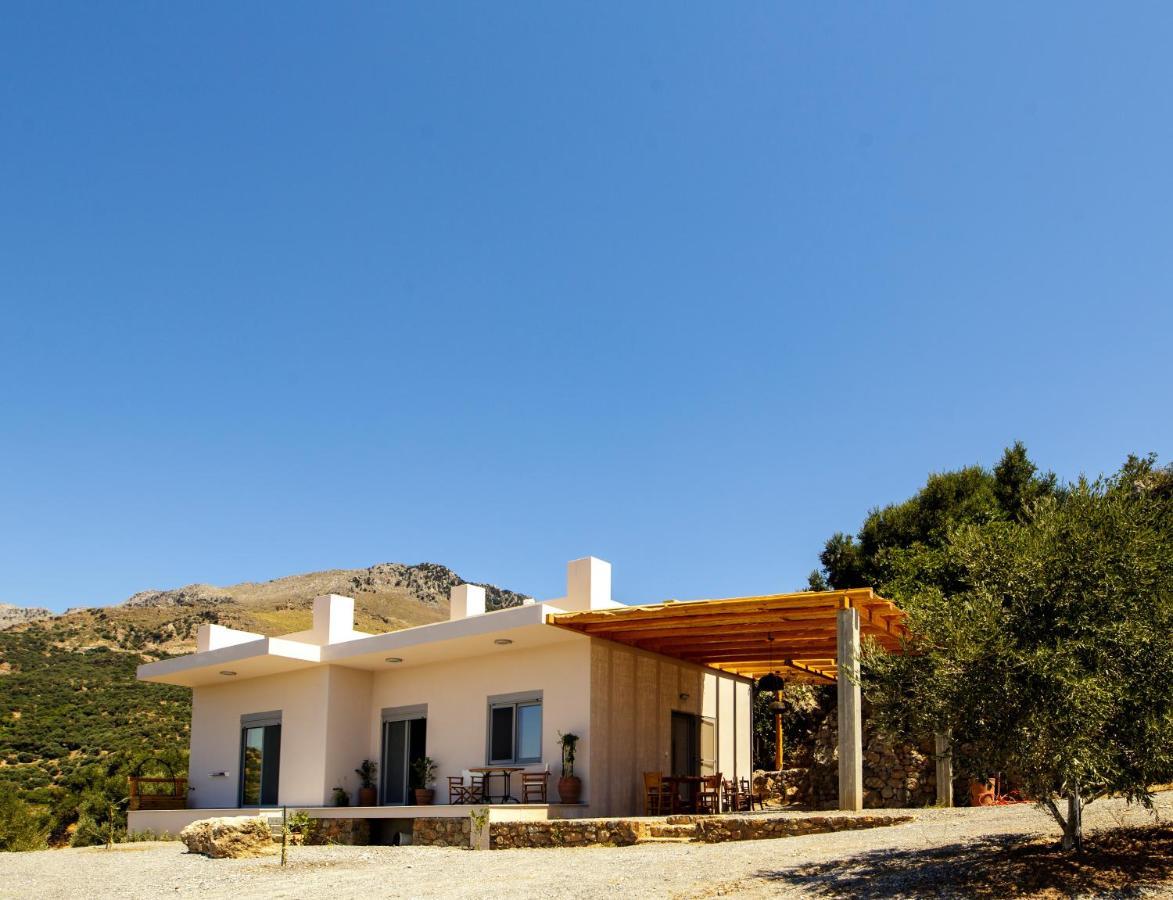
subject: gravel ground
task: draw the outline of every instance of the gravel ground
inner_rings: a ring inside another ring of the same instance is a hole
[[[1003,836],[1039,833],[1058,836],[1054,821],[1028,804],[1008,807],[916,811],[913,823],[877,829],[723,844],[663,844],[618,848],[530,849],[486,852],[424,847],[295,847],[290,850],[290,864],[283,870],[275,859],[213,860],[187,853],[181,843],[161,842],[119,845],[113,850],[89,848],[0,855],[0,898],[155,898],[164,896],[213,898],[392,897],[449,898],[508,894],[511,900],[524,898],[591,897],[759,898],[768,896],[881,897],[951,896],[949,874],[988,861],[989,841]],[[1093,803],[1085,812],[1085,830],[1153,822],[1143,809],[1112,800]],[[1173,813],[1173,791],[1158,795],[1159,816],[1166,822]],[[1173,897],[1173,882],[1142,891],[1140,895]]]

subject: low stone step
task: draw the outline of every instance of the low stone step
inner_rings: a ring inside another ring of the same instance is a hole
[[[661,837],[652,836],[648,837],[643,837],[638,840],[636,844],[649,844],[653,843],[668,844],[676,844],[692,842],[693,838],[689,837]]]
[[[675,815],[669,815],[666,819],[667,824],[672,825],[692,825],[696,823],[697,819],[696,815],[686,815],[679,814]]]

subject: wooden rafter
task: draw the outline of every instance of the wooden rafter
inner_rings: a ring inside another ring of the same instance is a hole
[[[845,591],[807,592],[617,608],[578,613],[551,614],[548,618],[550,624],[694,663],[754,677],[777,668],[789,680],[818,682],[835,681],[837,666],[836,624],[838,609],[854,606],[860,613],[860,634],[890,652],[898,651],[906,631],[903,612],[868,588]]]

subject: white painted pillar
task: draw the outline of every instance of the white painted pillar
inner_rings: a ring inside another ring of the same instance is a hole
[[[837,613],[837,665],[839,806],[841,810],[860,811],[863,807],[863,795],[862,700],[859,679],[860,631],[859,612],[849,606],[846,597]]]
[[[950,736],[941,732],[934,735],[935,747],[935,760],[936,794],[937,805],[945,807],[953,807],[953,777],[951,743]]]

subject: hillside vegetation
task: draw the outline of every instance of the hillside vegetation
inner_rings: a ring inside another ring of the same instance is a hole
[[[449,590],[463,581],[447,567],[429,563],[412,566],[388,562],[363,569],[325,571],[227,587],[194,585],[174,590],[140,592],[118,606],[71,610],[63,615],[25,621],[10,615],[0,633],[0,795],[13,795],[50,813],[51,837],[58,840],[98,838],[107,798],[125,787],[124,775],[142,760],[156,755],[185,771],[190,713],[190,692],[183,688],[136,682],[135,669],[140,663],[193,651],[197,626],[210,622],[272,636],[310,628],[313,596],[333,592],[355,597],[357,629],[384,632],[447,619]],[[492,609],[520,604],[521,595],[486,584],[487,606]]]

